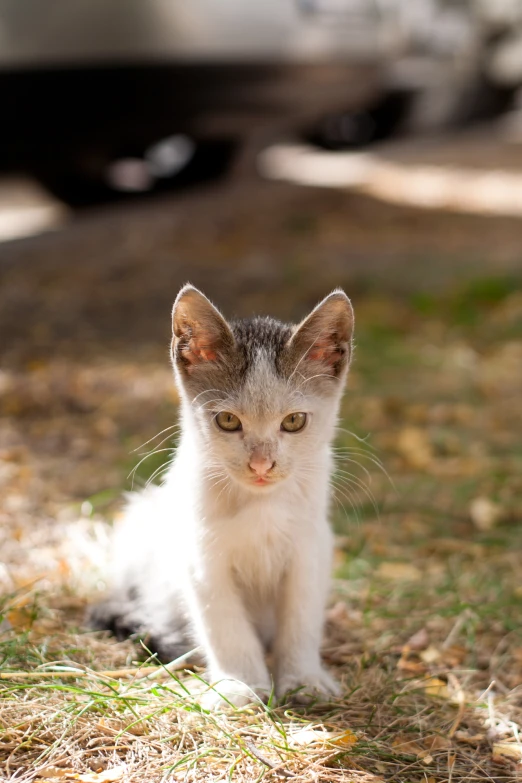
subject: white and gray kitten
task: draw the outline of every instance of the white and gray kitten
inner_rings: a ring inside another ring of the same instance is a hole
[[[276,693],[279,697],[301,688],[301,693],[320,695],[338,694],[338,686],[321,665],[320,648],[332,557],[332,539],[328,517],[332,465],[331,444],[351,354],[353,313],[349,299],[340,289],[327,296],[297,328],[269,318],[256,318],[228,323],[205,296],[189,284],[180,291],[173,308],[172,360],[181,402],[181,441],[164,483],[132,496],[116,537],[111,598],[94,610],[94,624],[120,632],[147,632],[163,658],[173,659],[200,645],[207,664],[209,681],[217,687],[206,696],[215,707],[223,703],[218,692],[238,706],[271,692],[272,682],[264,654],[271,650]]]

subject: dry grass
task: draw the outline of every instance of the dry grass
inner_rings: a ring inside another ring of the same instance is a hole
[[[120,317],[118,351],[98,338],[106,312],[86,305],[75,321],[75,346],[89,345],[77,355],[64,338],[57,353],[48,334],[65,329],[62,310],[46,311],[46,327],[31,322],[31,337],[21,341],[14,329],[0,378],[0,464],[2,561],[0,565],[0,779],[16,781],[232,781],[283,780],[365,783],[460,783],[485,780],[509,783],[522,778],[522,615],[520,500],[522,489],[520,370],[522,359],[522,289],[519,278],[487,274],[464,284],[457,280],[440,293],[389,293],[365,283],[354,296],[358,319],[358,347],[337,445],[339,460],[334,518],[337,534],[336,573],[324,644],[324,659],[344,685],[341,700],[300,710],[276,704],[220,714],[207,713],[198,703],[202,672],[178,673],[157,666],[138,645],[87,632],[82,626],[86,604],[102,592],[109,531],[129,472],[140,458],[135,449],[174,420],[176,404],[163,343],[136,344],[124,333],[120,307],[126,304],[125,282],[118,282],[121,304],[112,303],[112,330]],[[288,217],[284,246],[302,242],[324,249],[344,235],[343,211],[338,196],[334,216],[317,204],[317,226]],[[305,299],[313,288],[306,248],[303,263],[295,256],[282,268],[288,297],[302,274]],[[97,271],[83,271],[69,301],[77,308],[97,291]],[[166,452],[154,452],[137,470],[136,484],[143,483],[164,463]],[[140,293],[153,319],[157,317],[157,301],[142,273]],[[442,279],[451,280],[455,248],[440,260]],[[222,229],[241,244],[246,241],[242,224]],[[3,290],[22,290],[14,271]],[[440,215],[435,221],[438,253],[442,244]],[[62,283],[50,281],[49,302]],[[383,462],[395,489],[377,464]]]

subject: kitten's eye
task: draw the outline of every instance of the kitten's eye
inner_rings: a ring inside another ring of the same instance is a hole
[[[238,431],[242,429],[242,425],[240,420],[235,414],[228,412],[219,412],[215,418],[216,422],[220,429],[225,431],[230,432]]]
[[[306,423],[307,419],[307,413],[298,412],[287,415],[283,420],[281,424],[281,429],[287,432],[291,432],[292,433],[297,432],[303,429]]]

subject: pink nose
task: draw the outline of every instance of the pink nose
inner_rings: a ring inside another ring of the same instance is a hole
[[[263,476],[267,474],[273,467],[275,463],[268,459],[264,458],[254,457],[249,463],[249,467],[259,476]]]

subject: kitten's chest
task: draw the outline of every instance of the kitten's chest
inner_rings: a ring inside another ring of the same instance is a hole
[[[228,553],[231,567],[238,582],[242,586],[263,592],[270,593],[277,589],[291,556],[296,532],[290,510],[281,504],[253,503],[229,521],[229,532]]]

